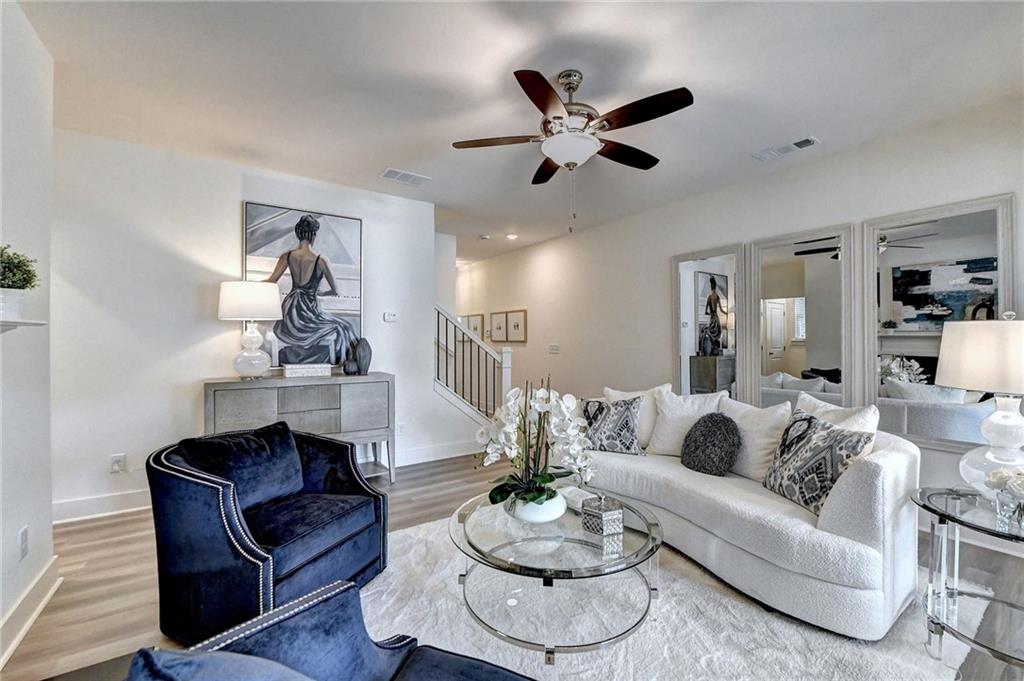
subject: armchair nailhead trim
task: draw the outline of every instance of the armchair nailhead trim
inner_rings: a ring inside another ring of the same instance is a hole
[[[172,448],[168,448],[158,452],[151,457],[151,462],[156,470],[196,483],[216,489],[223,528],[231,543],[241,556],[258,566],[258,593],[259,615],[264,614],[264,567],[262,561],[248,554],[238,543],[228,523],[224,505],[224,490],[228,490],[232,502],[231,507],[233,517],[237,525],[243,529],[242,538],[257,554],[268,561],[269,589],[269,609],[273,608],[274,589],[273,584],[273,558],[255,546],[248,538],[237,512],[237,503],[233,483],[215,477],[181,468],[166,461],[166,453]]]

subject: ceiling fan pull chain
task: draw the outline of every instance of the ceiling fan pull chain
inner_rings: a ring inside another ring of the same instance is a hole
[[[576,220],[576,176],[574,171],[569,171],[570,183],[570,189],[569,193],[570,203],[570,214],[569,233],[573,233],[574,231]]]

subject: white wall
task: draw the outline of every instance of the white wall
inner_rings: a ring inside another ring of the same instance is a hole
[[[434,233],[434,263],[435,301],[444,309],[456,315],[456,236],[440,233]]]
[[[497,310],[524,307],[530,310],[530,343],[514,350],[515,377],[551,375],[560,389],[596,395],[604,385],[648,386],[670,381],[673,367],[671,292],[673,280],[671,256],[734,243],[864,219],[961,200],[1022,190],[1021,100],[1016,99],[959,117],[786,169],[784,164],[775,173],[473,264],[460,270],[460,308],[468,310]],[[561,342],[561,355],[547,355],[547,344]]]
[[[363,219],[364,308],[363,331],[373,346],[373,369],[397,374],[398,465],[474,451],[474,424],[433,392],[434,233],[432,204],[252,169],[214,160],[181,155],[59,129],[55,139],[57,197],[53,245],[53,399],[54,502],[57,519],[148,504],[143,459],[157,447],[203,432],[202,384],[205,379],[232,375],[231,361],[238,348],[240,326],[216,320],[218,283],[241,277],[241,208],[243,199],[354,216]],[[130,473],[118,476],[107,474],[108,456],[120,452],[128,453]],[[385,310],[399,313],[399,323],[382,323]]]
[[[48,327],[20,327],[0,335],[0,565],[0,667],[3,663],[57,583],[51,532],[50,477],[50,344]],[[0,11],[0,34],[2,38],[2,124],[2,164],[0,168],[0,191],[2,207],[0,241],[35,259],[41,286],[27,293],[24,316],[45,321],[50,315],[50,233],[52,194],[52,123],[53,61],[17,4],[4,2]],[[19,530],[28,527],[29,551],[23,560],[19,554]]]
[[[808,258],[804,264],[805,283],[804,288],[806,323],[806,356],[807,368],[831,369],[842,366],[842,267],[840,261],[820,256]]]

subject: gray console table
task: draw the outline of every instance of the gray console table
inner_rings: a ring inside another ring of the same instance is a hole
[[[277,377],[246,381],[235,378],[207,381],[204,386],[205,434],[256,428],[283,420],[295,429],[357,444],[371,444],[373,460],[358,464],[365,477],[387,475],[392,484],[395,480],[395,376],[387,373],[371,372],[365,376],[337,376],[310,378],[289,378]],[[387,464],[382,463],[380,451],[381,442],[387,446]]]

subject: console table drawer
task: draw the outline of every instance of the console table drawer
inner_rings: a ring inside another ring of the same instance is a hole
[[[219,390],[214,393],[214,422],[215,432],[251,429],[267,425],[277,420],[278,390],[271,388],[254,388],[234,390]]]
[[[337,409],[327,409],[323,410],[310,410],[299,412],[281,414],[280,419],[288,424],[291,429],[316,434],[333,434],[341,432],[341,411]]]
[[[390,424],[389,406],[390,402],[389,385],[386,381],[368,383],[348,384],[341,386],[342,391],[341,410],[341,424],[345,432],[371,430],[388,428]]]
[[[333,409],[337,410],[340,406],[340,385],[306,385],[280,388],[278,392],[278,412],[282,414],[314,410]]]

